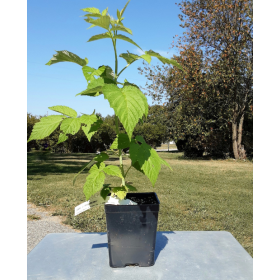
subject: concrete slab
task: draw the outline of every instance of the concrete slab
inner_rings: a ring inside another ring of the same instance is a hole
[[[249,280],[253,279],[253,259],[229,232],[219,231],[201,231],[197,232],[193,231],[172,231],[168,232],[157,232],[157,236],[155,254],[155,265],[151,267],[137,267],[111,268],[109,264],[107,238],[107,233],[58,233],[48,234],[27,256],[28,264],[27,268],[29,280],[57,279],[61,280],[66,279],[76,280],[99,279],[110,279],[115,280],[119,279],[148,280],[166,279],[211,280]]]

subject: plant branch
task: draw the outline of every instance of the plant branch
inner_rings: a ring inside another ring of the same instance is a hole
[[[118,74],[117,76],[119,77],[122,72],[129,66],[134,62],[139,59],[134,59],[131,63],[127,64]]]

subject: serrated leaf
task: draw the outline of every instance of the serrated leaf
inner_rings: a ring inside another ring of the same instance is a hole
[[[131,39],[130,38],[120,34],[118,34],[114,36],[113,39],[120,39],[128,42],[136,46],[142,50],[140,46],[138,45]]]
[[[92,160],[87,163],[87,164],[83,166],[81,170],[74,176],[73,183],[73,187],[77,178],[84,169],[87,168],[91,167],[95,161],[93,158]]]
[[[62,50],[64,51],[55,51],[58,53],[53,55],[53,56],[48,63],[45,64],[47,65],[51,65],[60,62],[71,62],[76,63],[81,66],[83,66],[87,65],[88,62],[84,59],[81,58],[77,55],[66,50]]]
[[[103,170],[106,174],[113,176],[120,177],[118,178],[123,178],[123,176],[119,167],[117,166],[111,165],[106,166]]]
[[[43,117],[40,120],[40,122],[35,123],[31,134],[28,140],[28,142],[32,140],[38,140],[43,139],[48,136],[58,127],[60,123],[65,117],[60,115],[49,115],[51,116]]]
[[[102,16],[105,16],[107,14],[108,8],[108,6],[106,9],[102,11]]]
[[[143,137],[139,136],[137,136],[137,140],[142,143],[141,145],[137,144],[134,140],[131,141],[129,153],[130,153],[130,157],[132,161],[132,165],[137,169],[138,169],[142,170],[144,174],[148,177],[152,184],[154,186],[161,168],[161,164],[165,164],[161,158],[159,157],[157,153],[152,147],[145,143]]]
[[[101,39],[110,38],[112,38],[110,33],[109,32],[105,32],[107,33],[104,33],[92,36],[88,41],[89,42]]]
[[[57,145],[67,140],[68,138],[68,136],[64,135],[66,134],[60,133],[58,140]]]
[[[76,134],[79,130],[81,125],[80,120],[79,118],[68,118],[63,120],[60,127],[62,131],[66,134],[72,134],[72,135]]]
[[[117,25],[119,26],[115,26],[110,30],[112,31],[116,31],[117,30],[126,32],[132,35],[132,33],[131,29],[128,28],[121,25]]]
[[[100,167],[98,169],[97,165],[94,165],[90,170],[90,175],[88,175],[86,179],[86,183],[84,184],[83,191],[85,195],[87,200],[93,195],[100,190],[103,186],[105,179],[105,175],[102,170],[104,167],[100,163]]]
[[[125,5],[123,9],[121,10],[120,15],[122,16],[127,6],[130,1],[131,0],[128,0],[128,1]]]
[[[104,95],[105,99],[109,100],[110,107],[114,109],[115,113],[119,118],[125,129],[127,133],[129,138],[131,138],[134,128],[138,122],[141,117],[145,114],[146,108],[148,105],[145,95],[143,99],[143,93],[135,87],[131,86],[126,86],[121,89],[115,85],[111,84],[107,84],[103,87],[102,91]]]
[[[129,138],[127,134],[121,133],[122,134],[118,134],[116,138],[110,147],[110,149],[124,149],[129,147],[130,143],[130,142]]]
[[[102,152],[97,156],[93,158],[95,159],[94,160],[100,163],[101,161],[104,165],[103,161],[107,160],[109,157],[106,153]],[[105,165],[104,166],[105,168]]]
[[[126,184],[125,186],[131,191],[137,191],[137,190],[134,186]]]
[[[94,20],[93,18],[90,22],[91,23],[95,25],[103,28],[107,30],[109,30],[110,22],[110,17],[107,15],[103,16],[102,16]]]
[[[108,195],[111,191],[109,185],[111,184],[104,184],[102,190],[100,192],[101,197],[102,197],[105,201]]]
[[[77,117],[77,112],[74,110],[66,106],[59,105],[57,106],[48,107],[49,109],[62,114],[66,115],[70,117],[75,118]]]

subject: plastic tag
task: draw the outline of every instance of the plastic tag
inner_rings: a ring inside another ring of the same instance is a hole
[[[81,213],[89,209],[90,209],[89,201],[90,202],[89,200],[75,207],[75,216],[76,216]]]

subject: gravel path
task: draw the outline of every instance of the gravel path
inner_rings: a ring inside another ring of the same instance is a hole
[[[30,203],[27,203],[27,215],[33,215],[40,216],[40,220],[27,220],[27,255],[47,234],[52,233],[81,232],[77,230],[73,229],[69,226],[62,224],[62,219],[58,216],[51,216],[51,214],[34,205]]]

